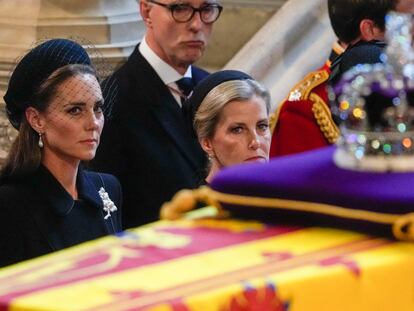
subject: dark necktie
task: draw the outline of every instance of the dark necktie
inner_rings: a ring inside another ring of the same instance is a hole
[[[179,80],[176,81],[176,83],[180,90],[184,96],[180,96],[181,101],[182,105],[186,99],[191,93],[192,92],[194,87],[194,83],[192,78],[184,77]]]

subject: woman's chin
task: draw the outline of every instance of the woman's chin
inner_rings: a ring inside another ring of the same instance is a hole
[[[96,152],[95,151],[93,152],[89,152],[84,154],[79,157],[80,160],[83,161],[91,161],[95,156]]]
[[[264,163],[268,161],[268,159],[264,157],[251,157],[253,158],[249,158],[244,161],[245,162],[255,162]]]

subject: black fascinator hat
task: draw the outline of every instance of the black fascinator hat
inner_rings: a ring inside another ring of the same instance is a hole
[[[187,109],[188,121],[191,127],[196,113],[199,107],[209,92],[217,86],[225,82],[235,80],[245,80],[249,79],[253,80],[253,78],[247,74],[241,71],[233,70],[224,70],[213,73],[205,78],[195,87],[193,92],[184,105]]]
[[[6,112],[10,122],[17,129],[19,129],[21,120],[25,110],[30,106],[34,105],[33,100],[34,96],[38,91],[43,82],[56,70],[66,65],[75,64],[91,65],[91,61],[88,54],[82,46],[72,40],[64,39],[51,39],[37,46],[28,52],[20,61],[15,68],[10,79],[7,91],[4,97],[6,105]]]

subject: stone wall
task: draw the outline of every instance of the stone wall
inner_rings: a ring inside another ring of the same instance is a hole
[[[221,2],[224,8],[219,20],[215,23],[213,33],[209,44],[202,59],[198,63],[198,65],[212,71],[220,69],[234,57],[238,52],[268,21],[275,13],[287,0],[222,0]]]
[[[290,90],[305,74],[322,66],[329,55],[335,37],[331,28],[327,11],[327,0],[319,0],[305,1],[301,0],[289,0],[265,24],[224,67],[228,69],[239,69],[247,72],[263,83],[271,92],[274,108],[288,95]]]

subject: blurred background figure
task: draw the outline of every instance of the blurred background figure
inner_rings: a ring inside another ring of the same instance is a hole
[[[198,140],[208,158],[208,167],[205,182],[209,183],[217,172],[223,168],[231,165],[256,161],[264,162],[268,161],[271,134],[269,128],[270,95],[266,89],[248,75],[239,71],[228,70],[217,72],[204,79],[195,89],[187,103],[190,108],[189,116],[192,123]]]
[[[324,66],[318,70],[310,73],[292,89],[288,97],[279,107],[277,112],[270,153],[271,157],[291,154],[323,147],[335,143],[339,135],[339,131],[333,119],[329,108],[327,90],[328,79],[337,80],[342,73],[357,63],[373,63],[380,62],[380,56],[384,47],[385,15],[390,11],[403,4],[406,10],[405,0],[328,0],[327,3],[330,22],[333,30],[339,41],[334,44],[330,58]],[[346,53],[342,55],[343,49],[348,47]]]
[[[16,67],[12,75],[4,98],[10,123],[20,132],[1,171],[0,200],[0,209],[2,216],[0,222],[0,266],[6,265],[42,255],[109,234],[121,231],[120,205],[121,201],[121,190],[118,181],[111,175],[89,172],[82,169],[79,162],[91,160],[94,156],[99,143],[101,132],[104,124],[102,92],[87,52],[77,43],[64,39],[53,39],[40,44],[23,57]]]
[[[332,20],[336,20],[338,24],[333,26],[334,32],[338,35],[347,36],[350,41],[349,45],[345,52],[339,57],[335,61],[332,65],[332,70],[329,81],[329,84],[333,85],[337,83],[344,73],[353,67],[359,64],[369,64],[382,63],[383,60],[381,56],[384,52],[386,45],[384,41],[385,31],[385,16],[392,11],[403,13],[414,14],[414,0],[368,0],[362,1],[351,0],[347,1],[329,0],[329,13]]]

